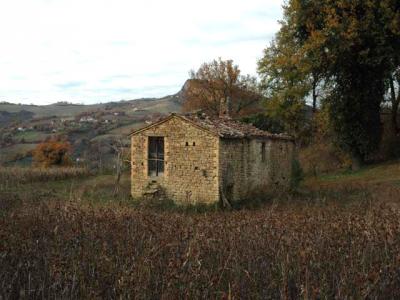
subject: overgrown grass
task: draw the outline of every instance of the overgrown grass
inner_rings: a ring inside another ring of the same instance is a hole
[[[86,169],[73,167],[69,168],[34,168],[12,167],[0,167],[0,217],[4,215],[9,211],[24,205],[27,201],[30,203],[38,203],[44,200],[52,199],[54,201],[62,201],[76,199],[76,192],[74,182],[78,182],[87,178],[90,174]]]
[[[158,213],[123,207],[104,207],[52,202],[44,203],[16,211],[12,218],[0,219],[0,237],[2,241],[0,280],[0,288],[4,298],[21,296],[32,297],[87,298],[97,297],[106,298],[132,297],[139,298],[229,298],[280,298],[350,297],[359,298],[370,297],[395,298],[400,296],[399,289],[400,284],[398,254],[400,250],[400,211],[388,204],[355,206],[351,208],[329,205],[323,207],[311,206],[303,210],[288,206],[268,206],[258,211],[222,212],[203,214]]]
[[[109,175],[43,183],[23,184],[16,195],[20,204],[9,209],[0,218],[0,298],[162,298],[166,299],[185,298],[275,299],[280,298],[400,298],[400,217],[399,188],[393,181],[400,173],[397,163],[368,170],[356,180],[345,173],[341,179],[321,178],[309,180],[297,193],[273,195],[265,202],[259,199],[258,210],[245,209],[229,211],[196,208],[183,213],[174,207],[139,207],[129,197],[129,177],[124,177],[118,190],[114,191],[113,177]]]
[[[361,170],[355,172],[349,170],[336,173],[323,175],[318,177],[310,177],[307,182],[308,187],[309,186],[315,185],[319,186],[323,185],[325,186],[331,184],[334,186],[338,186],[343,183],[344,184],[358,183],[361,184],[375,184],[393,182],[400,180],[400,161],[394,161],[376,165],[371,165],[363,167]]]
[[[1,147],[0,150],[0,163],[3,163],[12,161],[18,156],[22,156],[26,155],[29,151],[33,150],[37,145],[36,143],[30,143],[28,144],[16,144],[6,147]]]
[[[43,168],[34,168],[12,167],[0,167],[0,184],[5,185],[12,185],[22,183],[43,182],[51,180],[62,180],[70,178],[85,177],[89,175],[88,169],[75,167]]]

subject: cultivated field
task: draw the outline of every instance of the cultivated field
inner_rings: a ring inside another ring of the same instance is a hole
[[[163,209],[140,207],[129,198],[129,177],[124,177],[121,188],[114,192],[113,177],[109,175],[72,178],[55,181],[16,183],[1,190],[0,241],[0,298],[162,298],[166,299],[185,298],[268,299],[287,298],[400,298],[400,163],[392,163],[367,169],[355,174],[345,174],[308,179],[297,193],[270,197],[263,204],[255,199],[246,207],[233,211],[224,212],[209,208],[193,207],[185,211],[170,207]]]

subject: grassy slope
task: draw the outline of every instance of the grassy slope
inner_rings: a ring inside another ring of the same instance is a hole
[[[3,161],[9,161],[13,160],[16,156],[17,155],[23,155],[27,153],[28,151],[33,150],[36,146],[38,144],[32,143],[28,143],[24,144],[16,144],[8,147],[4,147],[0,149],[0,162]]]
[[[145,126],[146,124],[143,122],[135,122],[135,123],[117,128],[110,131],[109,130],[109,134],[114,134],[127,135],[133,131],[134,129],[138,129]]]
[[[383,164],[368,166],[357,172],[344,172],[326,175],[316,178],[311,177],[306,181],[306,185],[311,187],[314,186],[320,186],[334,188],[339,186],[348,185],[364,185],[385,184],[397,186],[400,184],[400,162],[396,161],[392,162],[388,162]]]
[[[63,105],[55,104],[39,106],[35,105],[22,105],[8,104],[0,103],[0,111],[17,112],[24,110],[29,111],[34,113],[36,118],[54,116],[73,116],[86,111],[94,110],[100,108],[104,106],[103,104],[89,105]]]
[[[50,134],[38,131],[26,131],[24,132],[19,132],[16,134],[15,134],[13,138],[16,140],[19,140],[24,139],[26,143],[38,143],[44,141],[47,137],[51,137],[53,135],[51,134]]]
[[[307,199],[311,201],[310,203],[318,204],[321,197],[335,201],[339,199],[341,203],[348,201],[349,197],[353,200],[365,200],[364,198],[377,194],[391,191],[393,196],[386,199],[391,202],[395,202],[400,204],[400,195],[398,198],[396,192],[400,192],[400,162],[395,161],[387,163],[370,166],[358,172],[345,172],[317,177],[309,177],[303,182],[298,194],[290,195],[280,194],[273,200],[285,205],[295,203],[301,206],[305,203],[299,200]],[[69,189],[73,186],[72,194],[73,198],[78,198],[84,200],[107,202],[113,203],[115,197],[110,193],[114,188],[115,175],[105,175],[91,176],[87,178],[72,179],[65,181],[50,181],[44,184],[35,183],[29,186],[23,185],[19,187],[22,190],[28,190],[32,188],[36,191],[42,191],[52,190],[57,193],[52,196],[65,200],[66,193],[58,193],[58,191]],[[130,199],[130,176],[128,172],[123,175],[121,182],[121,187],[118,197],[125,200]],[[71,196],[70,191],[67,197]],[[25,146],[30,147],[30,143]],[[271,202],[272,201],[268,201],[268,206]]]
[[[74,116],[83,112],[100,110],[104,110],[106,106],[111,106],[116,109],[124,109],[128,111],[132,109],[132,105],[140,109],[144,109],[150,112],[168,113],[169,112],[180,111],[180,105],[175,101],[173,97],[166,97],[159,99],[144,99],[124,101],[123,102],[105,103],[87,105],[69,104],[68,105],[62,104],[53,104],[40,106],[36,105],[20,105],[4,103],[0,103],[0,111],[17,112],[24,110],[32,112],[35,114],[34,118],[54,116],[61,116],[63,117]]]

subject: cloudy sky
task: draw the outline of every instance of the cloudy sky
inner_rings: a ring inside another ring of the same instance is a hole
[[[23,103],[45,104],[61,101],[80,103],[91,103],[167,95],[177,92],[187,78],[189,70],[198,68],[201,63],[220,57],[224,59],[233,59],[243,72],[256,75],[256,61],[279,27],[277,21],[282,15],[282,0],[167,0],[0,0],[0,101]]]

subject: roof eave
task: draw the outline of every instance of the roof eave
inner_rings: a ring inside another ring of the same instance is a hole
[[[290,137],[275,136],[271,135],[272,136],[258,135],[250,135],[238,136],[226,135],[222,135],[221,138],[228,139],[264,139],[277,140],[281,140],[294,142],[295,141],[294,138]]]

